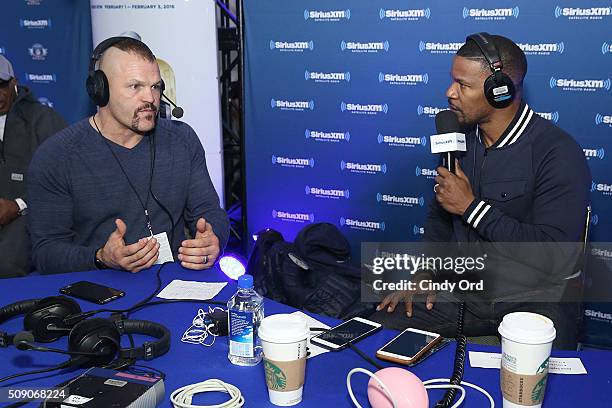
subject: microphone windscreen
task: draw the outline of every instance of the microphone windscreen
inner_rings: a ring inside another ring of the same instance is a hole
[[[178,107],[173,108],[172,112],[172,116],[173,116],[176,118],[180,118],[183,116],[184,112],[182,108],[177,106]]]
[[[436,131],[438,134],[442,134],[456,132],[461,133],[461,130],[458,119],[456,115],[453,111],[449,110],[443,110],[436,114],[435,119]]]
[[[34,341],[34,337],[32,333],[28,331],[23,331],[16,334],[13,339],[13,344],[20,350],[27,350],[31,348],[30,344],[28,343],[33,343]]]

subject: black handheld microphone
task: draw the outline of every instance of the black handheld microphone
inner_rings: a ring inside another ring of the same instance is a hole
[[[178,106],[163,93],[161,94],[162,98],[163,98],[167,101],[174,107],[171,112],[172,116],[176,118],[180,118],[184,115],[184,110],[180,107]]]
[[[457,151],[466,151],[466,147],[465,134],[461,133],[461,130],[458,119],[455,113],[449,110],[444,110],[436,114],[435,121],[437,134],[431,136],[431,153],[442,153],[443,166],[453,173],[455,173],[455,159]]]

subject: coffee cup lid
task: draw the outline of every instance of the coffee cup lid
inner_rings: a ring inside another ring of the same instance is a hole
[[[528,312],[515,312],[505,315],[498,329],[499,333],[506,339],[520,343],[527,344],[543,344],[551,342],[556,338],[556,332],[552,320],[545,316],[539,314]]]
[[[278,314],[274,315],[268,316],[263,319],[259,328],[259,336],[262,341],[273,343],[291,343],[307,339],[310,331],[307,323],[305,319],[299,316],[290,314]]]

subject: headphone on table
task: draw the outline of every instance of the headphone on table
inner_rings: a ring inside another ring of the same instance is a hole
[[[13,335],[0,331],[0,348],[14,345],[21,350],[31,350],[58,353],[79,356],[74,365],[81,367],[102,366],[111,363],[117,355],[120,359],[129,359],[150,360],[166,353],[170,347],[170,332],[164,325],[142,320],[114,320],[99,318],[83,320],[71,327],[63,323],[67,317],[81,312],[80,306],[72,299],[62,296],[54,296],[46,298],[20,301],[0,308],[0,323],[19,315],[24,315],[24,331]],[[152,342],[145,342],[138,347],[121,348],[120,339],[122,334],[142,334],[159,339]],[[58,339],[68,333],[68,351],[38,346],[34,342],[48,343]]]
[[[470,35],[466,38],[466,42],[471,41],[475,42],[487,61],[492,74],[484,81],[484,93],[487,100],[492,107],[499,109],[504,108],[510,105],[514,99],[515,95],[515,87],[513,81],[507,74],[503,72],[503,65],[499,51],[490,35],[486,32],[482,32]]]

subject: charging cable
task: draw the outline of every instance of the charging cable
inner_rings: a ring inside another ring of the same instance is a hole
[[[219,334],[211,330],[215,327],[215,323],[211,320],[210,315],[216,311],[216,310],[223,311],[223,309],[219,307],[211,308],[209,305],[209,311],[205,312],[203,309],[199,309],[196,315],[192,321],[192,325],[185,331],[181,339],[182,342],[192,344],[199,344],[208,347],[212,346]],[[206,341],[209,336],[212,337],[212,341],[208,343]]]
[[[238,388],[231,384],[226,383],[218,379],[210,379],[202,382],[185,386],[173,391],[170,397],[171,402],[174,408],[239,408],[243,406],[245,402],[244,398]],[[192,400],[194,395],[207,392],[223,392],[229,394],[230,399],[223,403],[215,405],[192,405]]]
[[[425,381],[423,383],[426,389],[455,389],[460,391],[461,395],[458,401],[450,408],[458,408],[464,401],[466,394],[465,389],[461,386],[466,386],[474,389],[484,394],[488,398],[491,408],[495,407],[494,401],[491,395],[484,389],[474,384],[463,381],[458,385],[450,384],[450,379],[444,378],[438,378]],[[395,398],[388,388],[381,379],[369,370],[361,368],[355,368],[348,372],[346,379],[346,384],[351,399],[354,405],[358,408],[362,408],[362,407],[355,398],[350,381],[353,374],[358,373],[362,373],[367,375],[377,381],[391,402],[393,408],[397,408],[398,406]]]

